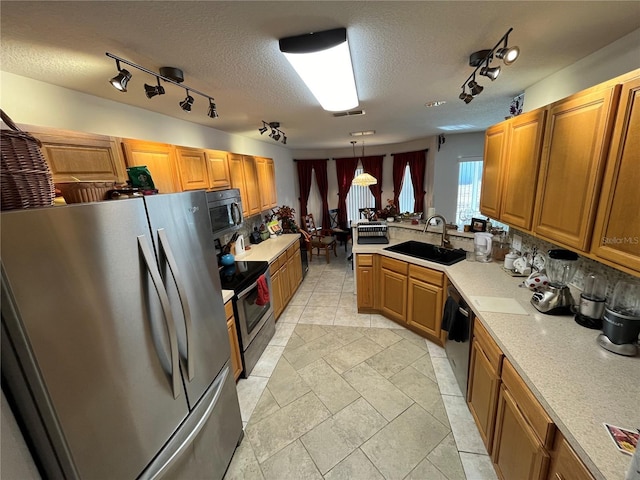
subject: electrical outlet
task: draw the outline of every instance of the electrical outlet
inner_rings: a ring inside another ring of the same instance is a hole
[[[512,238],[512,248],[517,251],[521,252],[522,250],[522,237],[518,235],[514,234]]]

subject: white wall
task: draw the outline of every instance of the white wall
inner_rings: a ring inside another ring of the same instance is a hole
[[[269,157],[274,159],[276,167],[276,181],[279,204],[291,204],[298,201],[292,186],[298,182],[290,150],[276,144],[258,141],[241,136],[228,134],[212,128],[178,119],[38,81],[6,72],[0,72],[0,92],[3,109],[16,123],[65,129],[98,134],[139,139],[193,147],[215,149],[243,154]]]
[[[640,67],[640,30],[639,28],[615,42],[544,79],[536,84],[525,89],[524,110],[529,111],[549,104],[580,91],[636,69]]]

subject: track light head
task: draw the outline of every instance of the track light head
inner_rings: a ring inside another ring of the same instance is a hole
[[[463,90],[459,97],[462,100],[467,104],[471,102],[473,100],[473,96],[467,93]]]
[[[283,134],[282,139],[281,143],[286,145],[287,141],[287,137],[284,135]]]
[[[111,83],[113,87],[122,92],[127,92],[127,88],[126,88],[128,81],[132,78],[132,74],[128,70],[120,68],[120,63],[116,59],[116,66],[119,73],[114,77],[110,79],[110,83]]]
[[[481,74],[479,75],[485,76],[489,78],[493,81],[499,76],[501,70],[501,66],[493,67],[489,67],[487,63],[487,66],[481,68],[479,73]]]
[[[185,111],[187,112],[191,112],[191,108],[194,102],[194,98],[193,97],[189,95],[188,91],[187,90],[187,95],[185,99],[183,101],[179,102],[180,107]]]
[[[265,133],[268,129],[268,127],[263,125],[264,126],[258,129],[261,135]]]
[[[150,99],[151,98],[157,95],[161,95],[165,94],[165,90],[163,86],[160,85],[160,81],[158,78],[158,85],[154,86],[146,84],[144,86],[146,96]]]
[[[495,51],[495,57],[502,60],[505,65],[510,65],[516,61],[519,56],[520,50],[518,46],[508,47],[506,45],[506,39],[505,42],[505,46]]]
[[[217,111],[216,105],[213,101],[213,99],[209,99],[209,107],[207,115],[211,118],[218,118],[219,116],[218,112]]]
[[[280,133],[276,133],[272,138],[275,140],[273,141],[277,141],[279,140],[281,136]]]
[[[471,95],[474,97],[481,93],[483,91],[484,87],[483,87],[477,83],[474,78],[474,80],[472,80],[467,84],[470,90]]]

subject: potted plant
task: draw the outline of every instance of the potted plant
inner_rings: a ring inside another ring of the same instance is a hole
[[[394,218],[399,214],[398,208],[393,204],[393,199],[387,199],[387,205],[382,209],[377,211],[376,214],[377,218],[381,219],[385,219]]]
[[[280,221],[284,233],[298,233],[299,229],[295,219],[295,209],[285,205],[272,209],[272,214],[264,216],[267,223],[275,218]]]

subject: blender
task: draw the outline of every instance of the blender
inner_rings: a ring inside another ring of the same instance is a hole
[[[575,316],[575,320],[578,324],[587,328],[596,329],[602,329],[602,316],[604,312],[606,298],[607,282],[601,275],[591,272],[586,275],[584,281],[584,288],[579,300],[578,311]]]
[[[620,280],[615,287],[610,301],[605,307],[603,321],[603,333],[597,337],[598,344],[605,349],[621,355],[633,356],[638,353],[638,337],[640,333],[640,283],[632,281]]]
[[[568,284],[576,273],[578,256],[577,254],[568,250],[560,249],[553,249],[548,251],[546,264],[546,274],[549,280],[549,284],[542,291],[534,293],[531,302],[534,307],[542,313],[554,315],[570,314],[574,301],[569,289]]]

